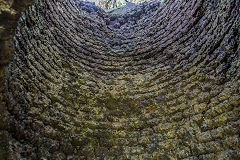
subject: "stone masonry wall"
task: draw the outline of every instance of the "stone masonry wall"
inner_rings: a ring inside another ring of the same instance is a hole
[[[0,153],[8,152],[8,159],[136,159],[240,159],[240,112],[240,40],[240,0],[234,0],[169,0],[165,2],[157,1],[107,13],[101,9],[91,4],[75,0],[37,0],[35,4],[22,14],[17,27],[14,39],[14,56],[6,71],[6,95],[7,107],[3,108],[3,113],[1,127],[6,146]]]
[[[2,122],[6,117],[3,115],[5,114],[4,110],[6,109],[5,90],[5,72],[6,68],[10,61],[14,51],[13,42],[12,40],[17,26],[17,22],[20,16],[20,11],[25,11],[27,7],[33,3],[33,0],[0,0],[0,145],[0,159],[6,159],[7,153],[7,144],[6,131],[1,131],[4,127],[4,123]]]

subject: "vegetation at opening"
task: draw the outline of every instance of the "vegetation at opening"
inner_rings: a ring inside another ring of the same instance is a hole
[[[151,1],[149,0],[83,0],[85,1],[96,2],[94,3],[104,9],[110,9],[119,7],[127,4],[128,2],[138,4],[148,1]]]

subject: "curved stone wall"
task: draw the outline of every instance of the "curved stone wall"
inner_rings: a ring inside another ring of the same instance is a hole
[[[7,66],[11,58],[13,51],[12,37],[13,37],[15,29],[17,25],[17,22],[19,18],[20,14],[20,12],[24,11],[27,7],[28,6],[33,3],[33,0],[1,0],[0,3],[0,77],[2,77],[3,72],[2,74],[3,67]]]
[[[8,134],[9,155],[10,159],[18,159],[22,158],[31,159],[239,159],[240,107],[240,43],[239,39],[240,27],[239,0],[223,0],[219,1],[207,0],[170,0],[164,3],[158,2],[146,3],[139,6],[117,10],[107,13],[101,9],[90,4],[74,0],[65,1],[49,0],[37,0],[35,4],[21,15],[15,35],[15,54],[7,70],[6,91],[9,104],[5,113],[5,130]]]

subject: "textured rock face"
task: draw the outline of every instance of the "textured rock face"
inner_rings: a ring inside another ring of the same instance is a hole
[[[18,159],[22,158],[31,159],[239,159],[240,107],[240,56],[240,44],[239,40],[240,28],[240,0],[203,1],[205,0],[170,0],[164,3],[156,2],[145,4],[122,11],[105,12],[101,9],[90,4],[77,1],[37,0],[35,4],[22,14],[18,26],[15,37],[15,52],[13,60],[8,67],[6,81],[8,107],[4,111],[5,119],[2,124],[8,146],[9,159]]]
[[[10,60],[10,58],[13,52],[13,46],[11,41],[14,34],[14,31],[17,25],[17,20],[19,19],[19,15],[21,11],[25,10],[27,7],[28,6],[33,3],[33,0],[1,0],[0,3],[0,49],[0,72],[2,72],[2,68],[8,64]]]
[[[33,3],[33,0],[0,0],[0,159],[6,159],[7,155],[6,153],[7,151],[7,144],[8,142],[6,136],[6,131],[2,131],[6,129],[4,124],[2,121],[6,118],[5,115],[6,104],[5,93],[5,85],[4,87],[5,81],[5,70],[10,61],[12,55],[14,51],[13,48],[12,38],[14,34],[14,31],[17,25],[17,22],[19,18],[20,14],[20,12],[26,9],[29,5]]]

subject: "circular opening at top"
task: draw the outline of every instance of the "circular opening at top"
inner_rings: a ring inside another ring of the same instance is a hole
[[[115,8],[121,7],[127,4],[128,3],[132,3],[137,5],[141,3],[143,3],[149,1],[153,1],[151,0],[81,0],[84,1],[88,1],[94,3],[96,3],[94,4],[105,10],[107,10]]]

